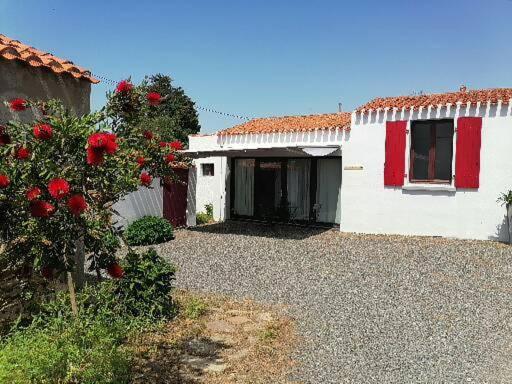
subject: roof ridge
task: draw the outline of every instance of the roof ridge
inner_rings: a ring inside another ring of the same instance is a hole
[[[34,67],[45,67],[57,74],[66,73],[75,78],[87,80],[92,83],[99,83],[99,80],[92,76],[92,72],[79,66],[70,60],[57,57],[50,52],[44,51],[25,44],[20,41],[10,38],[4,34],[0,34],[0,44],[6,46],[0,52],[0,57],[9,60],[18,60]],[[57,70],[54,66],[50,65],[52,61],[60,64],[62,70]],[[11,48],[10,52],[5,50]]]
[[[376,97],[356,109],[356,111],[381,109],[388,108],[398,108],[425,107],[431,105],[435,105],[454,104],[458,102],[468,102],[475,103],[490,102],[495,104],[500,100],[505,103],[509,103],[512,98],[512,88],[501,88],[469,89],[463,88],[457,91],[440,93],[431,93],[419,95],[397,96]]]
[[[294,118],[308,117],[323,116],[330,116],[347,114],[351,114],[351,112],[343,111],[344,112],[323,113],[317,113],[302,115],[292,115],[272,116],[260,117],[256,117],[250,120],[250,121],[254,120],[267,119],[273,119]]]

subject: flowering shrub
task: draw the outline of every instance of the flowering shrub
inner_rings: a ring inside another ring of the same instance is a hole
[[[114,256],[116,248],[106,248],[103,238],[115,232],[112,222],[112,207],[120,198],[141,186],[149,187],[154,177],[169,182],[175,177],[172,169],[176,162],[187,162],[178,151],[182,143],[165,143],[161,146],[159,136],[143,127],[142,121],[158,114],[165,101],[156,93],[147,94],[127,81],[122,81],[108,97],[107,106],[100,111],[79,117],[73,115],[57,101],[39,102],[21,99],[11,100],[8,104],[12,111],[20,112],[28,108],[38,111],[36,120],[31,125],[15,121],[0,127],[0,239],[0,255],[26,265],[31,265],[45,277],[53,276],[59,272],[72,270],[74,255],[81,239],[92,269],[104,269],[113,277],[123,277],[123,271]]]

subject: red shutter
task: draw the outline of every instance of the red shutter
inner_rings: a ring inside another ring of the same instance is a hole
[[[385,161],[384,174],[384,186],[403,186],[404,182],[405,165],[406,131],[407,121],[395,121],[386,123]]]
[[[455,186],[458,188],[479,188],[480,160],[481,137],[482,121],[482,117],[461,117],[458,119],[457,130],[456,153],[455,176]]]

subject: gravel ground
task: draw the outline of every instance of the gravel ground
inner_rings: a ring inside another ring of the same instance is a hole
[[[287,311],[296,319],[299,334],[302,338],[297,355],[299,366],[293,379],[308,383],[512,383],[512,307],[512,247],[497,243],[420,237],[381,236],[341,234],[337,231],[288,227],[273,227],[244,223],[218,224],[178,231],[175,240],[159,246],[160,252],[179,266],[177,282],[180,287],[230,295],[236,298],[249,298],[272,304],[284,304]]]

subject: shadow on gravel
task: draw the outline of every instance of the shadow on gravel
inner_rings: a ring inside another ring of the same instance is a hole
[[[288,224],[264,223],[245,221],[234,221],[230,220],[225,222],[203,225],[189,228],[190,231],[215,234],[232,234],[272,238],[280,239],[301,240],[327,232],[336,229],[324,227],[308,227]]]

